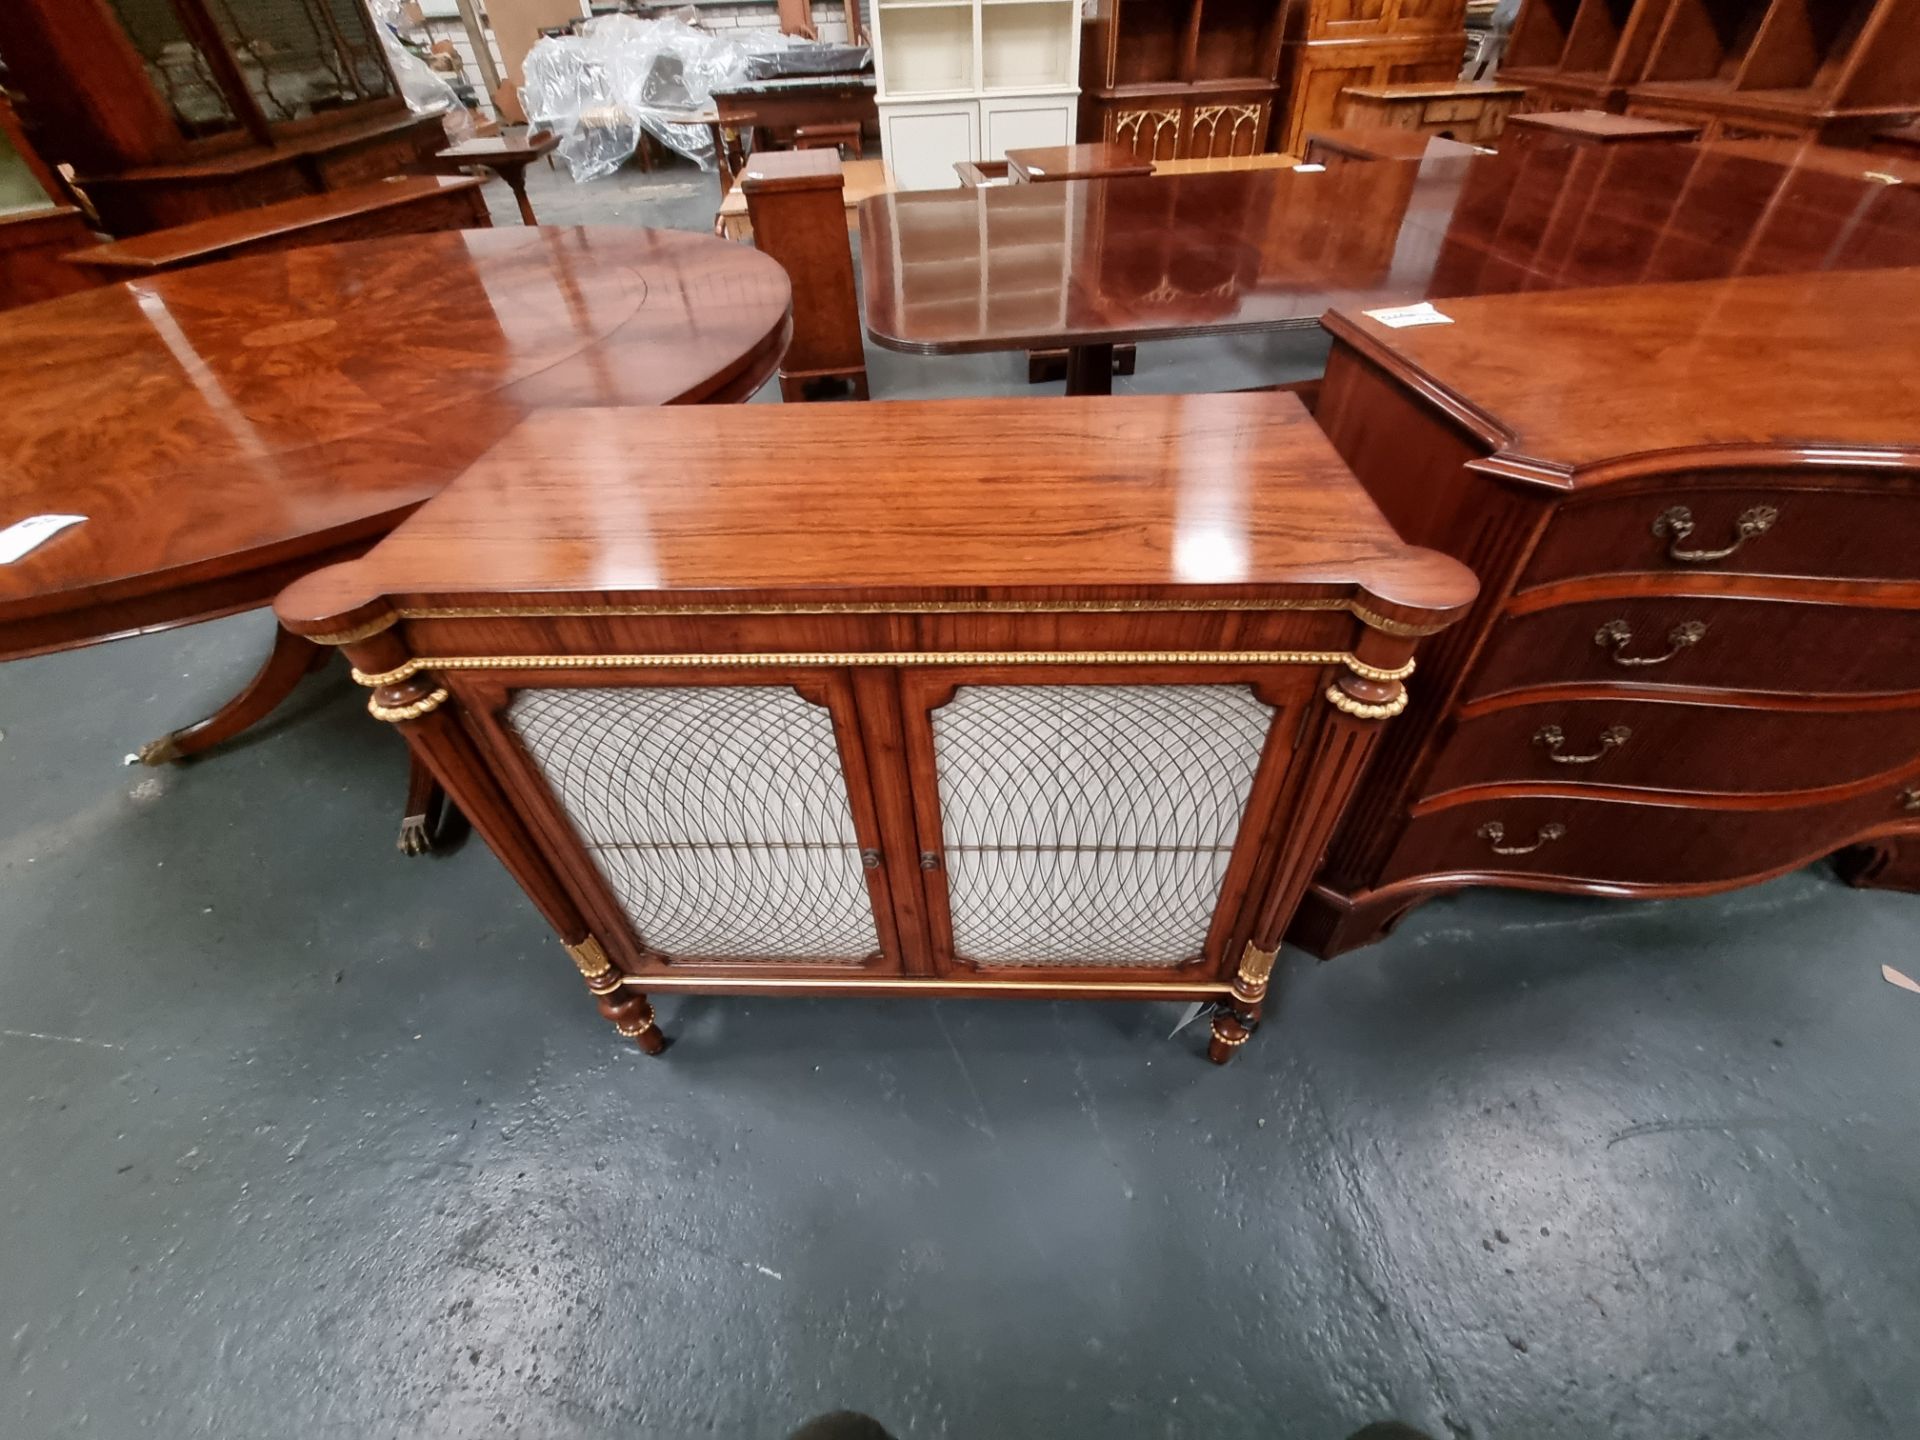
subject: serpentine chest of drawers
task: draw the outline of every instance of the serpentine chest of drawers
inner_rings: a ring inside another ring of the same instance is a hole
[[[755,406],[726,416],[590,409],[532,418],[362,559],[305,577],[277,602],[290,630],[346,649],[380,719],[395,723],[558,932],[607,1017],[651,1053],[662,1047],[646,992],[937,994],[1215,1001],[1210,1055],[1226,1060],[1256,1024],[1278,941],[1379,731],[1406,705],[1414,642],[1464,612],[1475,587],[1464,566],[1401,542],[1290,395],[884,404],[850,410]]]
[[[1364,317],[1335,314],[1325,322],[1336,339],[1317,418],[1403,537],[1469,563],[1483,587],[1472,614],[1423,653],[1420,696],[1377,755],[1290,934],[1324,956],[1376,939],[1416,902],[1463,886],[1487,884],[1621,896],[1686,895],[1750,883],[1835,852],[1852,882],[1920,889],[1920,355],[1910,318],[1920,301],[1920,270],[1792,276],[1438,302],[1453,324],[1394,331]]]

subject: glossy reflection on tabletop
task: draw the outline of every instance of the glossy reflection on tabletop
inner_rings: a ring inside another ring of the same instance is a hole
[[[523,415],[548,407],[640,405],[743,397],[767,378],[786,340],[790,286],[779,266],[753,250],[682,232],[573,228],[446,232],[269,254],[99,289],[0,315],[0,373],[11,402],[0,414],[0,462],[6,469],[9,512],[83,513],[89,518],[16,565],[0,567],[0,656],[110,632],[118,621],[47,618],[192,582],[293,546],[313,553],[379,532],[462,470]]]
[[[1324,171],[1265,170],[884,195],[862,203],[868,333],[883,346],[910,352],[945,353],[1156,339],[1191,333],[1312,326],[1327,308],[1451,296],[1920,263],[1920,193],[1869,173],[1885,156],[1834,161],[1833,154],[1775,142],[1732,142],[1725,145],[1640,145],[1336,165]]]

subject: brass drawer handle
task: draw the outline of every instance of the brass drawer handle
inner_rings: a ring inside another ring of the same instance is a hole
[[[1505,837],[1505,826],[1499,821],[1490,821],[1481,825],[1476,832],[1477,837],[1488,841],[1493,854],[1503,856],[1517,856],[1533,853],[1549,843],[1564,838],[1567,828],[1559,822],[1549,822],[1539,827],[1534,844],[1521,846],[1506,846],[1501,843]]]
[[[1685,506],[1673,506],[1656,518],[1652,526],[1654,536],[1669,539],[1667,557],[1678,562],[1695,564],[1716,562],[1732,555],[1746,542],[1769,531],[1778,519],[1778,511],[1774,506],[1752,506],[1737,518],[1735,537],[1731,544],[1716,550],[1685,550],[1679,547],[1696,529],[1690,509]]]
[[[1629,727],[1622,725],[1609,726],[1598,737],[1599,749],[1591,753],[1579,755],[1562,754],[1559,749],[1565,742],[1564,732],[1556,725],[1547,725],[1535,732],[1532,743],[1547,748],[1551,761],[1561,764],[1589,764],[1604,758],[1610,751],[1627,743],[1632,733]]]
[[[1625,619],[1617,619],[1604,624],[1595,635],[1595,644],[1612,652],[1610,657],[1616,665],[1630,667],[1640,667],[1662,664],[1699,642],[1707,632],[1707,624],[1696,620],[1683,622],[1668,633],[1667,640],[1670,648],[1664,653],[1656,656],[1632,657],[1622,653],[1633,640],[1632,628]]]
[[[1900,792],[1898,799],[1900,807],[1904,812],[1920,814],[1920,786],[1910,786]]]

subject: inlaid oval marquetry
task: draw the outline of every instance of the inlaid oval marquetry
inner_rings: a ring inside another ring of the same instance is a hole
[[[242,343],[251,348],[299,344],[319,340],[336,332],[340,322],[333,317],[316,317],[304,320],[293,320],[259,329],[244,337]]]
[[[783,269],[759,252],[702,235],[628,228],[522,228],[413,235],[268,254],[105,287],[0,315],[0,462],[7,520],[41,512],[86,514],[67,542],[0,570],[0,659],[264,602],[305,565],[381,534],[464,469],[523,417],[547,409],[742,400],[772,374],[788,339],[791,290]]]

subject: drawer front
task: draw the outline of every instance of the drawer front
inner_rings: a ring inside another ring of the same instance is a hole
[[[1617,799],[1532,796],[1468,803],[1439,810],[1413,820],[1388,863],[1382,884],[1422,875],[1536,876],[1603,884],[1696,885],[1739,881],[1812,860],[1877,827],[1911,821],[1920,828],[1920,785],[1911,777],[1820,805],[1773,810],[1710,808]]]
[[[1920,581],[1920,548],[1912,538],[1920,519],[1920,485],[1910,478],[1885,477],[1858,488],[1807,490],[1776,488],[1757,475],[1749,483],[1673,486],[1631,494],[1601,493],[1600,499],[1564,505],[1547,528],[1522,578],[1523,588],[1584,576],[1623,573],[1731,573],[1790,577]]]
[[[1769,693],[1852,694],[1920,691],[1920,612],[1811,602],[1755,600],[1717,596],[1636,596],[1569,604],[1499,621],[1469,686],[1472,698],[1539,686],[1609,682],[1718,688]]]
[[[1588,783],[1675,792],[1742,794],[1841,787],[1900,769],[1920,757],[1920,696],[1890,708],[1790,711],[1656,699],[1573,699],[1512,706],[1462,720],[1445,746],[1423,789],[1428,797],[1471,786],[1511,783]]]

